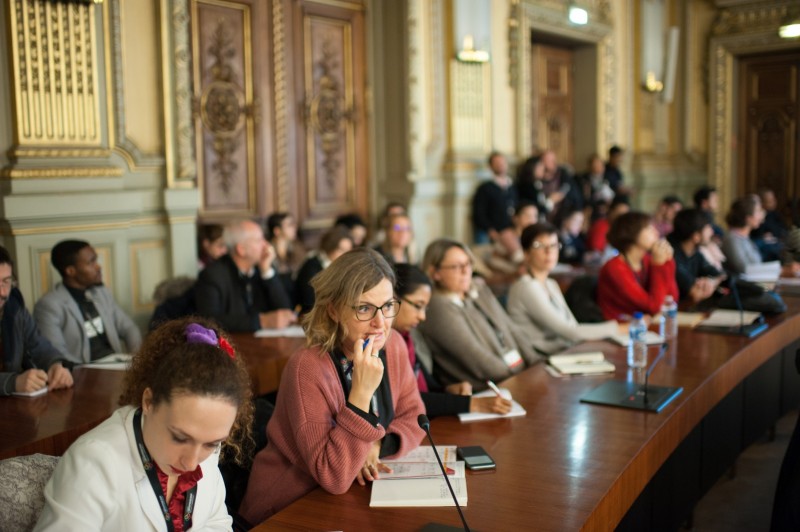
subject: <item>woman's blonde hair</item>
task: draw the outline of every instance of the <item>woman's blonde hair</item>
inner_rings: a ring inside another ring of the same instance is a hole
[[[378,285],[383,279],[388,279],[394,288],[395,278],[393,270],[382,256],[376,251],[366,248],[357,248],[342,255],[332,262],[330,266],[315,276],[310,283],[315,293],[315,304],[311,311],[304,316],[302,322],[306,334],[308,346],[321,346],[324,351],[328,352],[340,346],[341,341],[348,333],[344,317],[352,314],[362,294]],[[333,317],[338,316],[338,320]]]
[[[430,243],[427,247],[422,260],[421,268],[433,281],[433,270],[438,269],[443,261],[446,254],[451,248],[458,248],[465,252],[474,266],[475,259],[470,249],[464,244],[458,241],[446,238],[441,238]],[[438,286],[438,282],[434,281],[434,285]]]

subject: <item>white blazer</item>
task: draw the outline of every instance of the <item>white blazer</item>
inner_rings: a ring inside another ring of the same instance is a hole
[[[74,442],[63,456],[44,490],[45,504],[34,531],[123,531],[138,532],[167,530],[157,499],[145,473],[136,447],[133,427],[134,407],[126,406],[115,411],[110,418]],[[225,505],[225,488],[217,465],[218,455],[213,454],[201,464],[203,475],[197,486],[197,497],[191,530],[231,530],[232,522]]]

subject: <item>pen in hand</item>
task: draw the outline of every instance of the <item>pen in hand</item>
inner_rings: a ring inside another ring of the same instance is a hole
[[[490,380],[487,380],[487,384],[490,389],[499,397],[503,398],[503,395],[497,385]]]

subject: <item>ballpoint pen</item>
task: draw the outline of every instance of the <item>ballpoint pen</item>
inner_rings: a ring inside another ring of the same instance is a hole
[[[487,384],[490,389],[499,397],[503,398],[503,395],[497,385],[490,380],[487,380]]]

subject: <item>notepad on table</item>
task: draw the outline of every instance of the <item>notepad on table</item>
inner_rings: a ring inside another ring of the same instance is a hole
[[[382,463],[394,470],[390,473],[386,472],[379,472],[380,480],[392,480],[422,478],[441,478],[441,470],[437,462],[398,462],[391,460],[383,460]],[[454,461],[450,462],[442,462],[450,478],[465,478],[465,463],[462,461]]]
[[[389,480],[377,480],[373,482],[370,501],[370,507],[425,507],[456,506],[444,478],[433,478]],[[451,478],[450,483],[461,507],[467,505],[467,489],[466,478]]]
[[[130,363],[133,355],[120,353],[114,353],[85,364],[79,366],[83,368],[88,368],[112,370],[126,370],[130,365]]]
[[[421,445],[403,456],[389,461],[392,463],[438,463],[432,447],[428,445]],[[457,461],[457,447],[453,445],[440,446],[435,446],[439,456],[443,463],[453,462]]]
[[[576,375],[606,373],[613,373],[615,370],[615,366],[607,360],[602,352],[588,352],[584,353],[566,353],[549,356],[548,363],[563,375]]]
[[[776,282],[780,276],[781,272],[781,265],[779,261],[771,261],[762,263],[747,265],[745,271],[740,278],[746,281],[759,283],[768,282]]]
[[[723,309],[716,309],[709,316],[699,324],[703,326],[726,327],[736,327],[742,324],[748,325],[761,317],[761,313],[752,311],[743,311]]]
[[[298,325],[293,325],[284,328],[276,329],[261,329],[255,332],[255,337],[262,338],[275,338],[279,337],[300,338],[306,337],[302,326]]]
[[[31,392],[12,392],[12,396],[27,397],[35,397],[46,394],[48,392],[48,388],[46,386],[38,390]]]
[[[658,345],[664,343],[664,338],[660,335],[652,331],[648,330],[646,334],[645,340],[647,345]],[[610,340],[626,348],[630,342],[630,335],[618,334],[609,337],[609,341]]]
[[[512,408],[510,412],[506,414],[502,414],[479,412],[471,412],[458,414],[460,422],[470,422],[490,420],[513,417],[518,417],[525,416],[527,412],[518,402],[514,401],[509,390],[501,387],[500,391],[502,396],[506,399],[511,400],[512,404]],[[487,390],[473,395],[473,397],[481,398],[484,397],[494,397],[496,394],[491,390]]]

